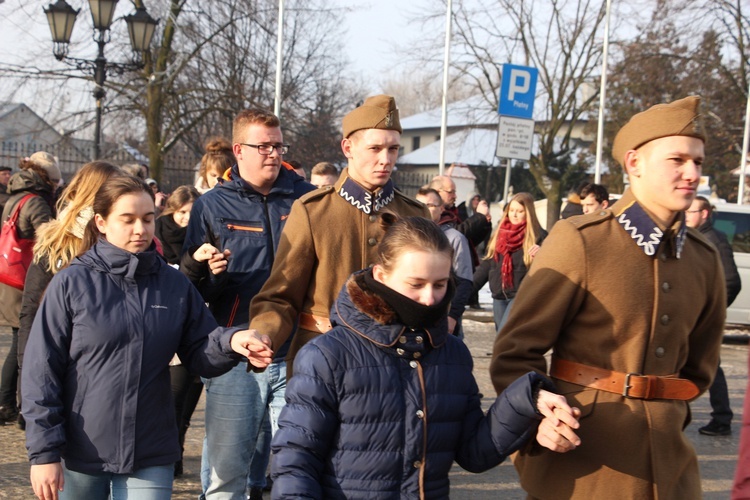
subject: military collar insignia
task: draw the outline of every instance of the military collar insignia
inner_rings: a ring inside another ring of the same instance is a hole
[[[366,214],[373,214],[379,211],[389,204],[394,199],[395,193],[391,179],[381,188],[373,192],[368,191],[349,177],[347,177],[339,189],[338,194],[346,201],[359,210]]]
[[[683,248],[687,230],[684,218],[680,218],[673,227],[663,232],[648,214],[637,202],[633,202],[615,216],[617,221],[647,256],[655,256],[661,243],[665,241],[671,243],[673,257],[679,259]]]

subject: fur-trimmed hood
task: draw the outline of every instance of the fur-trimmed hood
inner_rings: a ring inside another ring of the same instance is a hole
[[[421,337],[424,332],[429,343],[432,347],[440,347],[445,343],[448,335],[447,326],[447,313],[435,326],[417,331],[409,328],[400,323],[397,315],[393,308],[383,299],[368,288],[364,280],[364,274],[371,271],[367,269],[352,274],[343,287],[333,308],[330,317],[332,324],[346,327],[361,336],[383,347],[394,347],[398,343],[398,347],[409,351],[413,347],[419,350],[423,349],[421,340],[416,341],[416,345],[412,346],[411,337]],[[405,335],[408,339],[406,343],[399,340]]]

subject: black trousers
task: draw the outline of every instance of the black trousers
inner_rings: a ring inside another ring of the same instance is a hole
[[[730,402],[728,392],[728,388],[725,375],[719,364],[715,378],[709,389],[709,397],[712,410],[711,414],[712,420],[720,424],[730,425],[733,417],[733,413],[730,407]]]
[[[19,406],[20,400],[18,391],[19,375],[19,367],[17,354],[18,350],[18,328],[12,328],[12,339],[11,346],[3,365],[0,377],[0,406],[8,408],[15,408]]]

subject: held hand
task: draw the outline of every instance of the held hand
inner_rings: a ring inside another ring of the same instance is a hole
[[[231,339],[231,346],[234,351],[248,358],[248,363],[258,368],[265,368],[272,362],[273,356],[273,351],[271,348],[271,339],[266,335],[262,335],[256,330],[243,330],[235,333]]]
[[[540,389],[537,399],[537,409],[543,416],[550,419],[553,425],[557,425],[561,422],[572,428],[578,428],[580,425],[578,421],[578,415],[580,415],[580,410],[576,416],[573,410],[578,410],[569,406],[565,397],[542,389]]]
[[[563,423],[558,419],[544,418],[538,427],[536,440],[539,444],[555,452],[564,453],[572,450],[581,444],[581,440],[568,425]],[[580,410],[574,408],[573,410],[576,417],[580,415]],[[556,419],[557,424],[553,423]]]
[[[57,500],[59,491],[63,491],[64,479],[61,463],[57,463],[53,463],[37,465],[31,465],[30,472],[30,479],[33,490],[38,499],[43,500]]]
[[[536,257],[535,256],[538,252],[540,248],[540,246],[539,245],[535,245],[531,247],[528,252],[530,257],[532,258]]]

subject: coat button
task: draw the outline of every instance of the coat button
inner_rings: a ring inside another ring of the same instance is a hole
[[[410,367],[415,369],[416,367],[417,369],[418,363],[415,361],[411,361],[410,363]]]
[[[404,349],[400,348],[397,348],[396,351],[399,356],[403,356],[405,352]]]
[[[669,315],[665,314],[661,316],[660,321],[662,325],[666,325],[670,322],[670,318]]]
[[[413,462],[413,467],[416,468],[420,468],[422,465],[421,461],[418,460]]]
[[[665,355],[665,349],[662,347],[657,347],[655,351],[655,353],[656,357],[661,358]]]
[[[416,413],[417,418],[421,419],[424,418],[424,412],[420,409],[421,410],[417,410]]]
[[[419,359],[421,357],[421,353],[419,352],[414,352],[413,356],[415,359]]]
[[[377,243],[377,242],[376,238],[369,238],[368,240],[368,244],[371,246],[375,246]]]
[[[370,215],[369,217],[369,221],[372,222],[376,222],[378,217],[375,215]]]
[[[415,340],[417,344],[421,344],[423,341],[423,337],[421,336],[416,336]]]
[[[662,285],[662,290],[666,293],[670,291],[671,290],[671,286],[668,282],[664,282]]]
[[[399,343],[404,344],[407,342],[407,338],[405,336],[401,336],[399,339]]]

